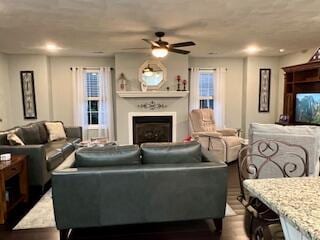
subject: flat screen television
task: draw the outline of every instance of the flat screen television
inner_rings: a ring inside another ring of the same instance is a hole
[[[295,122],[309,124],[319,124],[320,126],[320,93],[297,93],[296,96],[296,101],[295,118]]]

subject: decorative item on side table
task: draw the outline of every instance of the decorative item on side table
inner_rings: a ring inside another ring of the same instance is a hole
[[[261,112],[269,112],[270,98],[270,91],[271,73],[271,69],[260,69],[260,78],[259,97],[259,104],[258,111]]]
[[[33,71],[20,71],[20,75],[22,91],[23,105],[24,115],[24,119],[37,119],[36,102],[35,96],[34,79]]]
[[[125,73],[121,73],[118,79],[119,83],[119,90],[122,91],[127,91],[127,79],[124,74]]]
[[[183,81],[183,91],[186,91],[186,87],[187,81],[186,79],[184,80]]]
[[[177,91],[181,91],[180,86],[180,82],[181,78],[180,75],[177,75],[176,79],[178,83],[177,84]]]

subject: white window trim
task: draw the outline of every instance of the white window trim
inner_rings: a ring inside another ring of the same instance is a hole
[[[200,69],[199,71],[199,75],[200,77],[201,73],[209,73],[213,75],[214,78],[214,75],[215,69]],[[214,100],[214,96],[201,96],[200,93],[200,88],[199,90],[199,101],[204,100]],[[199,80],[200,82],[200,79]]]
[[[100,128],[100,124],[88,124],[88,129],[91,130],[98,129]],[[92,68],[94,69],[87,69],[86,68],[85,73],[96,73],[98,76],[99,74],[100,73],[98,68],[96,69]],[[99,101],[99,97],[87,97],[86,101],[87,100],[88,101],[95,100]],[[86,111],[87,115],[89,111]],[[98,113],[99,115],[99,110]],[[85,80],[87,80],[86,78]]]
[[[199,96],[199,100],[210,100],[215,98],[212,96]]]

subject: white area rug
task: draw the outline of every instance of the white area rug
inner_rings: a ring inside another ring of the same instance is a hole
[[[41,228],[56,227],[54,216],[52,197],[52,194],[51,189],[45,193],[39,201],[27,214],[14,228],[13,230],[26,229]],[[231,207],[227,204],[226,207],[226,216],[232,216],[236,215],[236,214]]]

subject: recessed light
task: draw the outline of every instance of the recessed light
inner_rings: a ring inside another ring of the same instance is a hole
[[[245,49],[243,50],[249,54],[254,54],[262,50],[261,49],[261,48],[258,47],[254,45],[250,45],[252,46],[249,46]]]
[[[281,53],[285,51],[286,50],[282,48],[278,50],[281,52]]]
[[[61,49],[61,48],[56,45],[57,44],[51,43],[47,43],[45,47],[46,50],[51,52],[55,52]]]

